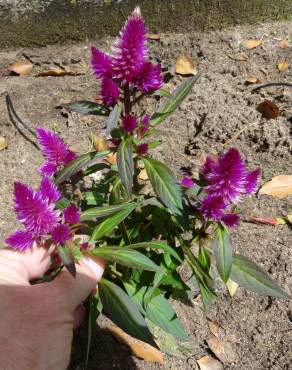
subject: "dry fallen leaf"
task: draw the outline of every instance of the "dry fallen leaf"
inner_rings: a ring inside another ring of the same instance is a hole
[[[286,218],[288,222],[292,225],[292,215],[288,215],[284,218]]]
[[[261,224],[274,226],[277,225],[282,225],[286,223],[284,219],[282,218],[273,217],[263,216],[250,216],[243,219],[246,222],[248,222],[256,224]]]
[[[280,199],[284,198],[290,195],[292,195],[292,175],[280,175],[275,177],[270,181],[269,181],[263,185],[259,191],[259,194],[263,194],[270,195],[276,197]]]
[[[68,67],[67,67],[63,69],[61,68],[55,68],[43,71],[35,75],[35,77],[40,77],[57,76],[55,77],[64,76],[76,76],[81,75],[85,73],[85,71],[79,68],[76,68],[72,69]]]
[[[219,340],[214,334],[210,334],[207,340],[207,343],[209,347],[219,360],[224,364],[231,363],[236,361],[237,356],[232,343],[226,340]]]
[[[197,360],[197,362],[200,368],[200,370],[223,370],[223,365],[216,359],[210,355],[207,355],[201,358],[202,359]]]
[[[281,61],[283,62],[279,62],[277,68],[278,66],[278,70],[281,72],[285,72],[289,67],[289,62],[287,61]]]
[[[112,165],[116,164],[117,160],[117,156],[116,153],[111,153],[107,155],[105,159],[108,163]]]
[[[154,40],[160,40],[160,35],[155,33],[146,33],[146,35],[147,39]]]
[[[163,356],[162,352],[148,344],[132,337],[123,331],[123,330],[116,326],[111,326],[104,328],[107,330],[120,342],[128,346],[133,354],[138,357],[143,359],[149,362],[163,363]]]
[[[260,39],[249,39],[242,41],[242,46],[247,49],[253,49],[261,45],[264,42]]]
[[[148,180],[148,176],[146,170],[144,169],[139,173],[138,178],[143,181],[144,181]]]
[[[232,299],[235,294],[238,288],[238,284],[229,278],[226,284],[228,291]]]
[[[257,106],[257,110],[261,113],[264,118],[269,119],[273,119],[277,118],[280,114],[279,109],[275,103],[269,100],[265,100]]]
[[[289,48],[289,41],[285,39],[283,41],[282,39],[279,43],[279,47],[283,49]]]
[[[26,60],[21,60],[23,61],[18,61],[8,67],[8,70],[13,72],[21,76],[25,76],[30,74],[32,70],[33,66],[33,65],[30,61]]]
[[[92,134],[92,142],[94,147],[96,151],[102,151],[108,148],[108,145],[106,141],[103,137]]]
[[[182,55],[177,58],[175,67],[175,71],[177,74],[186,75],[196,75],[197,73],[197,69],[196,65],[189,55]]]
[[[245,84],[248,85],[254,84],[261,83],[260,79],[258,77],[254,76],[252,76],[248,77],[245,81]]]
[[[4,137],[0,136],[0,151],[6,148],[7,146],[7,141]]]
[[[219,339],[223,339],[225,336],[225,331],[224,329],[218,322],[214,321],[208,320],[208,326],[210,331],[213,335]]]

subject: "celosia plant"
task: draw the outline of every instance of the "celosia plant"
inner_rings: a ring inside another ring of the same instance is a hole
[[[199,290],[206,313],[216,296],[219,280],[227,285],[232,281],[257,293],[280,297],[287,296],[255,263],[235,252],[229,240],[229,231],[241,222],[236,205],[257,190],[260,170],[247,170],[245,162],[237,149],[231,148],[215,158],[208,156],[196,179],[187,174],[179,182],[167,166],[151,156],[151,149],[160,144],[154,139],[159,134],[157,128],[179,105],[192,89],[197,77],[188,78],[170,94],[162,89],[163,77],[160,65],[152,63],[149,59],[146,36],[147,30],[139,9],[135,9],[122,30],[109,55],[92,47],[92,69],[100,84],[100,93],[103,104],[85,101],[69,104],[67,108],[85,114],[106,116],[107,149],[100,151],[94,150],[78,157],[55,133],[41,128],[36,129],[37,137],[45,158],[45,164],[38,170],[43,177],[38,191],[16,181],[14,189],[15,211],[25,229],[14,232],[5,242],[11,247],[24,252],[35,243],[39,245],[55,245],[59,256],[59,269],[65,266],[74,274],[74,265],[84,252],[101,257],[107,261],[106,270],[91,304],[96,313],[102,311],[118,325],[132,336],[154,345],[153,330],[158,326],[162,334],[188,341],[188,337],[173,308],[169,299],[192,299]],[[138,104],[144,96],[155,96],[162,99],[156,113],[146,112]],[[189,279],[182,279],[181,270],[189,271]],[[92,187],[84,188],[88,181],[82,182],[85,177],[91,179]],[[74,190],[79,187],[79,197]]]

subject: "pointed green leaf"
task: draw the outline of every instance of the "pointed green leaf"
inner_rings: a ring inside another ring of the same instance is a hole
[[[121,108],[117,103],[110,113],[106,123],[106,134],[107,136],[110,135],[111,131],[119,126],[118,125],[118,124],[121,113]]]
[[[182,260],[178,253],[175,250],[175,249],[165,243],[158,241],[154,241],[150,242],[144,242],[132,244],[125,246],[128,248],[136,249],[143,248],[157,249],[166,251],[167,252],[172,256],[178,260],[178,261],[182,262]]]
[[[108,216],[113,214],[116,213],[121,210],[130,208],[131,210],[133,205],[137,206],[137,203],[122,203],[124,204],[114,205],[110,205],[106,206],[89,208],[88,210],[84,211],[81,215],[81,221],[86,221]]]
[[[161,162],[157,160],[150,158],[143,158],[143,160],[148,177],[155,192],[164,204],[175,214],[180,215],[183,207],[182,200],[182,193],[181,188],[178,184],[173,174],[168,167]]]
[[[107,235],[108,236],[115,228],[121,222],[136,208],[136,203],[130,203],[127,208],[121,210],[107,218],[99,224],[96,227],[93,232],[91,239],[95,241]]]
[[[91,252],[96,256],[98,256],[108,261],[115,262],[121,265],[127,266],[133,268],[150,271],[160,272],[161,268],[158,266],[150,259],[143,254],[134,250],[129,249],[126,247],[118,248],[120,247],[112,247],[100,247]]]
[[[273,281],[269,275],[253,262],[247,258],[238,254],[233,255],[233,260],[230,278],[241,286],[247,289],[259,294],[277,297],[282,298],[289,298],[289,295],[285,292]]]
[[[157,125],[163,122],[166,118],[170,116],[182,102],[190,92],[193,86],[198,79],[200,75],[196,75],[186,80],[181,84],[177,87],[175,89],[170,96],[165,99],[159,107],[157,111],[152,116],[150,121],[151,125]]]
[[[133,157],[132,150],[132,144],[131,140],[127,139],[129,140],[123,140],[119,146],[117,153],[117,161],[118,171],[123,184],[128,194],[131,194],[132,190],[133,183],[134,167]]]
[[[215,238],[214,253],[216,260],[216,265],[220,276],[225,283],[228,281],[231,270],[232,265],[233,249],[229,239],[228,231],[226,227],[220,225],[216,230],[215,234]]]
[[[74,278],[76,275],[76,268],[73,255],[70,249],[67,248],[63,246],[59,246],[57,250],[58,252],[59,257],[61,260],[66,269],[70,272],[70,273]]]
[[[106,106],[99,104],[95,102],[87,101],[78,101],[70,103],[64,105],[65,108],[71,111],[86,115],[100,115],[105,116],[109,115],[109,110]]]
[[[108,154],[110,153],[109,149],[104,151],[87,153],[78,157],[78,158],[72,161],[66,166],[64,168],[57,176],[55,180],[55,184],[58,185],[67,180],[72,176],[77,173],[81,170],[91,165],[96,159],[104,157]]]
[[[157,348],[157,346],[148,328],[146,323],[137,306],[132,301],[128,295],[117,285],[103,278],[99,283],[99,294],[105,313],[113,322],[130,335],[151,345]]]

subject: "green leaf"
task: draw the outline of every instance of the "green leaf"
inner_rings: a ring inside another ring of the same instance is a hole
[[[230,278],[241,286],[247,289],[262,295],[266,295],[283,298],[289,298],[289,295],[285,292],[273,281],[269,275],[253,262],[247,258],[238,254],[233,255],[233,260]]]
[[[83,193],[83,196],[85,201],[87,205],[95,206],[102,205],[104,200],[104,198],[101,193],[97,190],[91,190],[93,191],[88,191]]]
[[[62,197],[56,204],[56,209],[57,209],[61,210],[66,208],[71,204],[70,200],[65,197]]]
[[[99,283],[99,294],[105,313],[113,322],[130,335],[151,345],[157,348],[157,346],[148,328],[146,323],[137,306],[132,301],[128,295],[117,285],[103,278]]]
[[[215,255],[217,269],[221,278],[225,283],[228,281],[231,270],[232,265],[233,249],[229,239],[228,231],[226,227],[219,225],[216,230],[215,235],[214,255]]]
[[[55,184],[58,185],[67,180],[76,173],[92,164],[96,159],[104,157],[108,154],[110,153],[109,149],[104,151],[87,153],[78,157],[78,158],[72,161],[66,166],[64,168],[57,176],[55,180]]]
[[[197,81],[200,75],[196,75],[186,80],[175,89],[170,96],[165,99],[151,118],[150,123],[152,125],[157,125],[163,122],[166,118],[170,116],[188,95],[196,81]]]
[[[204,311],[207,316],[210,311],[212,305],[215,301],[217,297],[216,293],[208,288],[204,283],[198,282],[199,288],[200,288],[202,303],[203,301]]]
[[[133,185],[134,165],[132,151],[132,143],[130,139],[126,140],[123,140],[119,146],[117,153],[117,161],[118,171],[123,184],[128,194],[131,194]]]
[[[89,209],[85,211],[81,214],[81,221],[86,221],[94,219],[108,216],[118,212],[119,211],[125,209],[132,209],[133,205],[137,206],[137,203],[122,203],[124,204],[115,205],[111,205],[100,207],[94,207]]]
[[[165,243],[158,241],[154,241],[150,242],[144,242],[132,244],[125,246],[128,248],[136,249],[143,248],[157,249],[165,251],[175,258],[180,262],[182,262],[182,260],[178,253],[175,250],[175,249]]]
[[[100,115],[105,116],[109,115],[109,111],[107,107],[103,105],[94,102],[88,101],[78,101],[70,103],[64,105],[65,108],[71,111],[86,115]]]
[[[117,103],[110,113],[106,123],[106,134],[107,136],[110,135],[111,131],[119,126],[118,125],[118,124],[121,113],[121,108]]]
[[[74,278],[76,275],[76,268],[73,255],[70,249],[63,246],[59,246],[57,250],[59,257],[61,260],[66,269],[70,272],[70,273]]]
[[[182,200],[182,194],[181,187],[178,185],[174,176],[170,169],[161,162],[157,160],[150,158],[143,158],[143,160],[148,177],[155,192],[164,204],[175,214],[180,215],[183,207]]]
[[[160,272],[161,268],[158,266],[150,259],[143,254],[134,250],[129,249],[126,247],[118,248],[120,247],[112,247],[100,247],[91,252],[93,254],[111,262],[115,262],[121,265],[128,266],[128,267],[140,269],[150,271]]]
[[[161,88],[161,89],[155,91],[153,94],[155,96],[169,97],[172,95],[166,90]]]
[[[127,208],[121,210],[107,218],[98,225],[96,227],[93,232],[91,239],[95,241],[107,235],[108,236],[115,228],[121,222],[137,207],[136,203],[130,203]]]
[[[155,141],[148,142],[148,148],[150,149],[154,149],[163,143],[162,142],[162,141],[157,140]]]

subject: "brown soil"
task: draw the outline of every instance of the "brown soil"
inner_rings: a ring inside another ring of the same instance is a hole
[[[266,88],[257,93],[251,93],[251,86],[244,85],[245,79],[253,75],[264,82],[277,81],[292,81],[292,48],[280,49],[278,45],[280,39],[292,39],[292,23],[275,23],[254,26],[243,26],[211,33],[163,34],[160,41],[151,41],[151,52],[162,60],[163,65],[172,72],[176,57],[182,53],[188,53],[197,61],[203,74],[190,96],[177,113],[161,126],[164,143],[156,156],[166,161],[180,177],[183,167],[190,166],[195,171],[203,154],[220,152],[224,147],[237,146],[246,157],[250,168],[262,167],[262,184],[275,175],[292,173],[291,156],[292,88]],[[42,77],[44,78],[8,76],[2,76],[0,90],[0,135],[7,138],[8,148],[0,152],[1,203],[0,216],[1,240],[15,228],[15,217],[11,209],[13,181],[17,179],[36,186],[40,180],[36,170],[42,161],[40,153],[18,133],[9,120],[6,109],[4,95],[9,91],[19,115],[33,126],[39,125],[55,129],[63,136],[73,149],[82,152],[89,147],[88,137],[91,131],[98,133],[103,129],[103,120],[92,117],[80,117],[76,114],[65,115],[57,106],[70,100],[91,99],[96,95],[97,85],[87,68],[84,76]],[[240,289],[232,300],[224,289],[210,314],[210,318],[219,322],[233,339],[237,354],[236,362],[225,365],[225,369],[247,370],[290,369],[292,361],[292,305],[287,301],[260,296]],[[182,321],[194,341],[191,354],[184,358],[167,357],[163,365],[147,363],[131,356],[128,350],[116,342],[110,334],[102,330],[104,319],[99,319],[100,328],[94,330],[92,348],[88,369],[187,369],[197,369],[195,360],[210,352],[205,341],[209,333],[206,320],[202,313],[200,300],[195,300],[191,306],[176,302],[175,306]],[[250,257],[271,274],[286,291],[291,293],[292,282],[291,259],[291,229],[286,225],[276,227],[244,223],[231,235],[235,249]],[[48,68],[50,64],[68,64],[88,61],[90,52],[88,43],[61,47],[56,46],[40,49],[26,49],[0,53],[0,69],[12,62],[23,58],[22,53],[31,58],[36,65],[34,71]],[[265,196],[258,198],[254,196],[243,203],[241,207],[243,215],[276,216],[291,214],[291,198],[280,200]],[[72,357],[71,370],[84,369],[85,331],[81,328],[76,334]],[[255,108],[265,99],[274,100],[282,113],[276,120],[265,120]],[[244,39],[263,37],[264,45],[252,50],[239,50],[239,40]],[[278,73],[277,64],[283,60],[290,61],[290,68],[284,73]],[[107,48],[109,40],[103,39],[96,42],[98,47]],[[176,76],[169,82],[172,87],[184,78]],[[247,57],[246,61],[238,60],[243,51]]]

